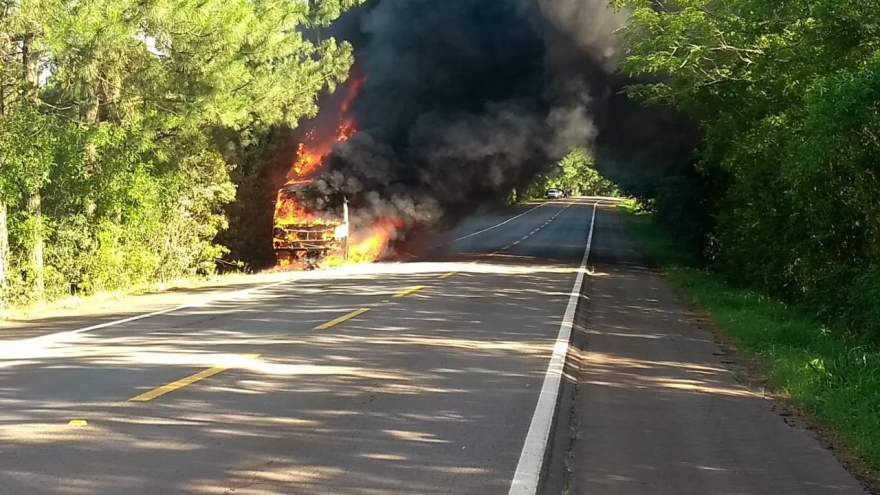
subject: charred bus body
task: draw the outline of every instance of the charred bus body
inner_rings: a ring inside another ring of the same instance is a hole
[[[298,205],[302,204],[302,195],[311,181],[304,181],[285,185],[279,192],[278,204],[286,205],[290,210],[281,215],[276,212],[273,229],[273,248],[278,266],[297,266],[304,269],[316,268],[324,258],[335,255],[347,258],[349,234],[349,210],[347,201],[343,201],[342,218],[336,218],[306,214]]]

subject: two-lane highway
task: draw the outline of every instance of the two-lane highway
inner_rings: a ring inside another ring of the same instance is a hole
[[[252,494],[477,494],[508,493],[523,453],[556,342],[580,272],[591,225],[592,202],[573,200],[549,203],[496,218],[474,218],[452,234],[454,254],[434,262],[384,263],[345,270],[301,274],[289,281],[214,302],[86,331],[71,331],[3,341],[0,350],[0,494],[122,494],[217,493]]]

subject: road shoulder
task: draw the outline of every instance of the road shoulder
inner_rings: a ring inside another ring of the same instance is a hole
[[[102,294],[48,305],[4,319],[0,319],[0,341],[32,338],[59,332],[70,331],[89,326],[98,325],[186,305],[194,305],[238,292],[257,288],[261,286],[290,280],[295,274],[287,272],[266,272],[257,274],[240,274],[190,282],[165,289],[139,294]]]
[[[676,494],[701,493],[820,493],[865,494],[864,489],[819,442],[809,431],[788,423],[774,411],[774,401],[739,382],[726,361],[728,354],[707,328],[698,324],[699,316],[682,303],[676,291],[655,271],[647,268],[623,230],[617,212],[604,209],[597,227],[597,267],[592,280],[583,364],[578,383],[569,493],[635,494],[640,493]]]

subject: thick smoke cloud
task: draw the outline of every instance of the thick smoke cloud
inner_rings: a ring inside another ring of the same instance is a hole
[[[587,53],[609,73],[614,71],[621,56],[619,39],[617,34],[627,19],[627,12],[609,8],[609,0],[537,0],[542,17],[564,37],[563,43],[551,43],[549,48],[558,50],[553,54],[563,60],[573,53]],[[572,44],[577,50],[570,50]],[[576,62],[576,58],[570,61]]]
[[[619,91],[613,73],[620,56],[616,32],[626,19],[625,14],[611,10],[605,0],[381,0],[353,13],[339,24],[337,35],[353,42],[360,71],[367,75],[366,86],[352,109],[360,131],[353,139],[338,146],[327,168],[314,183],[313,207],[339,205],[344,195],[351,201],[357,225],[368,225],[376,218],[396,218],[408,229],[449,224],[481,204],[503,202],[514,188],[524,188],[535,176],[551,169],[572,147],[592,147],[599,132],[593,115],[598,107],[608,116],[614,110],[603,104]]]

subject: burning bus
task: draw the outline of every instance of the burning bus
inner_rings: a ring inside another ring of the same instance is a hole
[[[350,139],[357,131],[353,119],[348,115],[351,105],[363,86],[363,79],[352,79],[344,90],[325,99],[327,109],[313,123],[298,145],[295,158],[277,195],[273,219],[273,248],[278,266],[302,269],[313,269],[329,258],[345,260],[348,256],[350,224],[347,201],[342,207],[342,217],[330,211],[313,211],[306,207],[309,188],[318,173],[323,169],[335,146]]]
[[[372,220],[369,225],[359,225],[356,231],[351,225],[348,200],[342,198],[341,203],[319,212],[306,206],[316,203],[307,199],[315,191],[309,187],[324,167],[337,145],[351,139],[358,131],[353,118],[349,115],[352,103],[362,89],[365,81],[364,77],[354,77],[343,90],[326,101],[325,109],[298,145],[295,158],[277,194],[273,220],[273,247],[278,266],[299,269],[310,269],[350,262],[356,263],[374,261],[382,255],[399,225],[391,219]],[[325,110],[336,111],[329,114]]]
[[[350,225],[348,202],[344,201],[342,218],[334,218],[327,215],[321,216],[309,213],[297,207],[300,203],[299,198],[303,191],[311,182],[307,181],[289,181],[278,193],[279,198],[276,202],[276,211],[273,229],[273,248],[278,266],[312,269],[318,266],[321,261],[331,256],[347,259]]]

